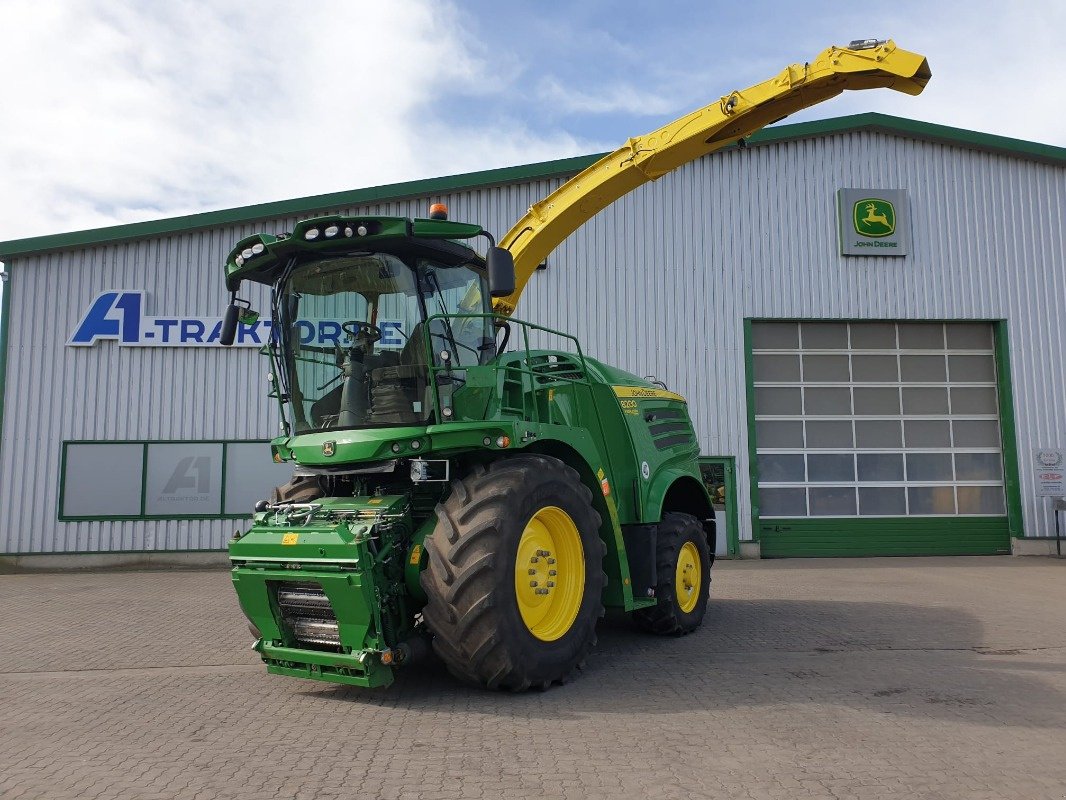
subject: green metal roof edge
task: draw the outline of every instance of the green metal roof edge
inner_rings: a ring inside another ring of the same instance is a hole
[[[212,227],[252,222],[257,220],[312,213],[367,203],[481,188],[506,183],[547,179],[575,173],[594,163],[605,154],[593,154],[537,163],[385,185],[123,225],[0,242],[0,260],[32,254],[174,234]],[[864,113],[828,119],[765,128],[749,138],[746,144],[757,145],[865,130],[871,130],[1058,165],[1066,166],[1066,148],[876,113]]]
[[[1066,147],[1062,147],[878,113],[870,112],[853,115],[765,128],[754,134],[747,140],[748,144],[766,144],[787,139],[806,138],[863,130],[871,130],[1021,158],[1056,165],[1066,166]]]

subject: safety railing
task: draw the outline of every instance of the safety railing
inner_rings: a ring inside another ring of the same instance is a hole
[[[515,349],[500,353],[486,364],[452,363],[452,357],[443,358],[434,342],[447,341],[447,336],[436,332],[425,338],[431,380],[433,401],[436,405],[437,419],[446,422],[456,418],[452,397],[467,385],[467,375],[471,369],[494,374],[492,384],[499,392],[497,409],[500,415],[528,422],[553,424],[556,420],[557,404],[551,401],[560,385],[582,387],[588,392],[588,403],[575,402],[571,404],[572,418],[567,420],[567,424],[590,427],[594,421],[581,419],[582,409],[595,409],[586,361],[579,340],[572,335],[536,324],[497,314],[466,313],[462,314],[440,314],[428,317],[425,324],[428,330],[434,331],[433,321],[440,320],[444,330],[455,330],[457,321],[490,319],[496,327],[509,327],[508,345],[512,345],[516,327],[522,338]],[[530,335],[534,332],[559,337],[572,345],[574,352],[550,351],[530,348]],[[502,380],[494,375],[502,373]]]

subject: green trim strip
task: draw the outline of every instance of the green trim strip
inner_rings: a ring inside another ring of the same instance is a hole
[[[759,541],[759,510],[758,487],[757,452],[755,416],[754,368],[752,330],[753,318],[745,318],[743,322],[743,336],[745,379],[745,392],[748,428],[749,493],[752,541]]]
[[[243,513],[226,513],[225,480],[229,444],[257,444],[270,445],[270,440],[251,439],[167,440],[62,440],[57,508],[57,519],[62,522],[109,521],[215,520],[241,519],[248,520],[253,516],[251,511]],[[138,444],[143,446],[140,497],[140,515],[73,516],[63,514],[67,466],[67,451],[69,445],[116,445],[120,444]],[[150,444],[222,444],[222,462],[220,471],[221,491],[220,514],[150,515],[146,512],[148,458],[148,449]],[[90,551],[95,552],[166,552],[162,551]],[[5,553],[0,555],[19,555],[16,553]]]
[[[152,550],[103,550],[81,551],[34,551],[0,552],[0,565],[6,560],[20,557],[35,556],[41,556],[46,557],[50,556],[61,557],[85,555],[89,556],[100,555],[141,555],[146,556],[195,553],[217,553],[222,554],[227,553],[227,547],[218,548],[174,549]]]
[[[390,201],[573,175],[594,163],[605,154],[594,154],[531,164],[379,186],[117,226],[0,242],[0,260],[19,256],[177,234],[200,229],[299,215],[311,216],[333,210],[375,202]],[[745,141],[749,145],[764,145],[799,139],[863,131],[872,131],[935,142],[967,149],[993,153],[1066,167],[1066,148],[875,113],[866,113],[808,122],[775,126],[761,130]]]
[[[1002,555],[1011,553],[1008,518],[1004,516],[991,517],[908,517],[865,519],[858,518],[778,519],[766,520],[760,524],[760,549],[762,558],[965,555]]]
[[[1016,437],[1016,422],[1014,410],[1013,391],[1009,354],[1008,323],[1005,319],[994,323],[994,342],[1001,437],[1008,519],[1010,535],[1015,538],[1024,537],[1024,528],[1020,485],[1018,451]]]
[[[1,297],[0,302],[0,450],[3,445],[3,431],[5,400],[7,384],[7,359],[9,344],[9,325],[11,304],[10,300],[12,283],[10,273],[0,273],[7,277],[0,286]]]

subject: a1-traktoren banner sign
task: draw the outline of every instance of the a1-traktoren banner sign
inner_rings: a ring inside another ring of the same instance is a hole
[[[908,254],[910,229],[906,190],[868,189],[839,189],[837,194],[840,247],[842,255],[877,256],[904,256]]]
[[[1055,449],[1042,449],[1035,450],[1036,486],[1036,496],[1041,497],[1066,497],[1066,451]]]
[[[75,326],[67,345],[78,347],[90,347],[101,341],[114,341],[123,346],[148,347],[218,347],[223,318],[179,315],[152,316],[146,313],[147,292],[143,290],[114,290],[98,293]],[[350,338],[342,332],[343,319],[298,319],[294,326],[298,330],[302,344],[324,346],[342,345]],[[239,323],[234,343],[235,347],[261,347],[271,339],[271,320],[260,319],[251,324]],[[383,336],[375,345],[380,349],[398,349],[403,347],[407,337],[403,320],[378,318],[376,324]]]

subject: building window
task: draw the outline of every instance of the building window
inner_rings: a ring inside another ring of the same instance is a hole
[[[65,441],[62,446],[59,519],[64,521],[211,518],[245,518],[250,516],[255,502],[268,496],[272,488],[290,479],[292,464],[277,464],[272,461],[269,445],[266,441],[217,441],[139,441],[135,442],[91,441]]]
[[[830,517],[973,516],[1005,515],[1006,511],[992,324],[983,323],[827,322],[754,322],[752,328],[756,455],[761,518]]]

